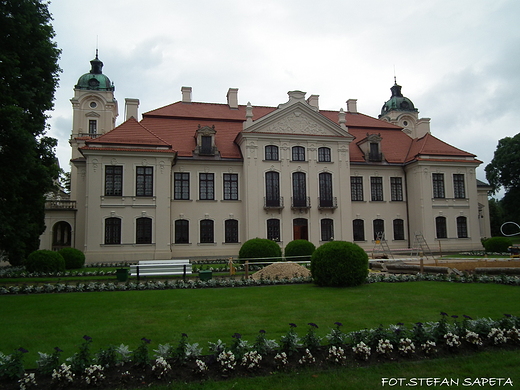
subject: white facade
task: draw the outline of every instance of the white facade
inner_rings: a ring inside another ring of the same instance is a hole
[[[88,262],[180,258],[237,256],[242,242],[255,237],[274,239],[283,247],[296,238],[308,239],[317,246],[329,240],[354,241],[370,252],[374,247],[376,237],[382,233],[392,249],[404,249],[413,246],[416,232],[422,234],[433,251],[481,249],[480,238],[489,234],[486,187],[478,187],[474,169],[481,163],[473,155],[446,144],[429,134],[429,120],[419,119],[415,109],[401,112],[389,107],[380,120],[358,113],[355,99],[347,101],[347,112],[322,111],[318,108],[319,97],[298,91],[289,92],[289,100],[276,107],[239,106],[236,87],[229,90],[226,105],[191,102],[191,88],[182,87],[182,101],[144,114],[141,122],[136,121],[138,100],[126,99],[126,122],[114,129],[117,107],[113,90],[82,89],[79,82],[72,100],[74,114],[72,136],[72,192],[73,210],[47,210],[47,234],[42,237],[42,248],[56,247],[54,231],[61,220],[70,222],[72,238],[69,244],[84,251]],[[95,135],[85,130],[93,119],[97,121]]]

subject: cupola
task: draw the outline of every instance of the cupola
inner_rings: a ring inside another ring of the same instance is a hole
[[[386,114],[391,111],[412,112],[418,112],[413,103],[409,98],[403,96],[401,91],[402,87],[396,83],[394,79],[394,85],[390,88],[392,93],[391,98],[386,102],[384,104],[381,110],[380,118]]]
[[[114,91],[115,87],[108,77],[102,73],[103,63],[98,57],[98,53],[96,49],[96,58],[90,61],[91,67],[90,72],[83,75],[79,78],[76,86],[74,87],[77,89],[87,90],[108,91]]]

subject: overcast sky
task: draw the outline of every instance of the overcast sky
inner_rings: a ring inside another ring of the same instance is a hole
[[[372,0],[190,0],[53,0],[50,5],[57,44],[62,51],[60,65],[63,70],[50,123],[50,135],[59,139],[57,152],[63,169],[69,170],[70,149],[68,143],[71,129],[73,88],[80,76],[88,72],[97,46],[104,65],[103,71],[115,84],[120,113],[117,124],[123,122],[125,97],[140,99],[139,114],[181,100],[181,86],[193,87],[193,101],[225,103],[229,87],[239,88],[239,104],[275,106],[287,101],[287,92],[294,89],[320,95],[320,108],[336,110],[346,107],[346,99],[358,99],[358,111],[377,118],[383,104],[390,96],[395,74],[405,96],[413,101],[421,117],[431,118],[431,131],[433,135],[461,149],[476,154],[483,163],[477,170],[477,178],[485,180],[484,167],[491,161],[499,139],[518,133],[518,116],[520,109],[520,0],[404,0],[394,1]]]

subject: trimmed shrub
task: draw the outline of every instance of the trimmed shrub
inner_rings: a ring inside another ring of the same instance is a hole
[[[483,242],[483,245],[487,253],[488,252],[500,253],[504,253],[508,252],[508,247],[512,245],[513,244],[511,239],[506,237],[493,237],[488,239]]]
[[[285,248],[284,253],[285,257],[300,256],[309,256],[307,257],[302,257],[294,259],[295,260],[307,261],[311,260],[311,256],[316,249],[315,245],[307,240],[294,240],[288,243]],[[291,261],[292,259],[288,259]]]
[[[43,272],[48,273],[65,271],[65,261],[63,257],[57,252],[52,251],[48,250],[38,250],[31,253],[27,258],[25,263],[27,271],[32,272]]]
[[[58,253],[64,257],[65,263],[65,269],[79,269],[84,267],[85,261],[85,256],[82,251],[74,248],[69,247],[67,248],[62,248]]]
[[[267,239],[256,238],[246,241],[241,247],[239,253],[239,259],[264,258],[281,257],[282,255],[281,249],[277,242]]]
[[[364,250],[356,244],[343,241],[333,241],[322,245],[316,249],[311,258],[311,273],[314,281],[318,286],[345,287],[356,286],[364,283],[368,275],[368,256]]]

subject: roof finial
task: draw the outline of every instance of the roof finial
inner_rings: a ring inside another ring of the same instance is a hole
[[[396,68],[394,63],[394,84],[397,85],[396,78]]]

